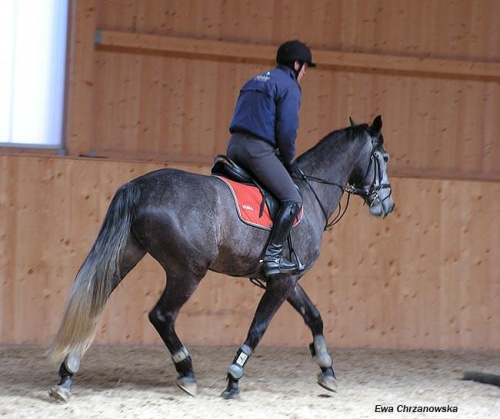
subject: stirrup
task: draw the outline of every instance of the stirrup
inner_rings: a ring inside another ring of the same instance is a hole
[[[298,265],[297,263],[291,262],[282,257],[278,257],[271,259],[267,260],[263,259],[263,270],[266,277],[279,274],[285,274],[289,273],[298,272],[304,269],[302,264]]]

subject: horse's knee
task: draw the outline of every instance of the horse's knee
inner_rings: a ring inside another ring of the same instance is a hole
[[[165,314],[162,310],[158,308],[155,308],[149,312],[149,320],[155,328],[162,328],[171,323],[171,316],[165,315]]]
[[[150,311],[148,317],[151,324],[156,327],[160,322],[160,315],[157,309],[154,309]]]

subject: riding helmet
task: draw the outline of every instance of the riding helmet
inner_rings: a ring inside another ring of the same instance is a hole
[[[311,51],[308,46],[301,42],[297,40],[292,40],[286,42],[281,45],[278,49],[276,57],[276,63],[284,65],[289,65],[296,61],[303,62],[307,62],[309,67],[314,67],[317,65],[312,62],[312,55]]]

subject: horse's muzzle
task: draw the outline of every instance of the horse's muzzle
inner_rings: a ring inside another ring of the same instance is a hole
[[[391,195],[389,195],[382,200],[378,195],[370,202],[369,207],[370,214],[376,217],[383,219],[387,217],[391,213],[394,211],[395,205]]]

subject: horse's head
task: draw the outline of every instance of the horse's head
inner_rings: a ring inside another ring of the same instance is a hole
[[[382,123],[382,119],[379,114],[374,120],[371,126],[367,127],[368,136],[370,137],[370,141],[364,149],[359,158],[358,163],[351,175],[347,190],[352,193],[362,196],[366,204],[368,204],[370,213],[377,217],[384,218],[392,212],[395,206],[392,195],[392,188],[388,177],[387,168],[389,161],[389,155],[383,146]],[[352,119],[350,125],[356,125]]]

